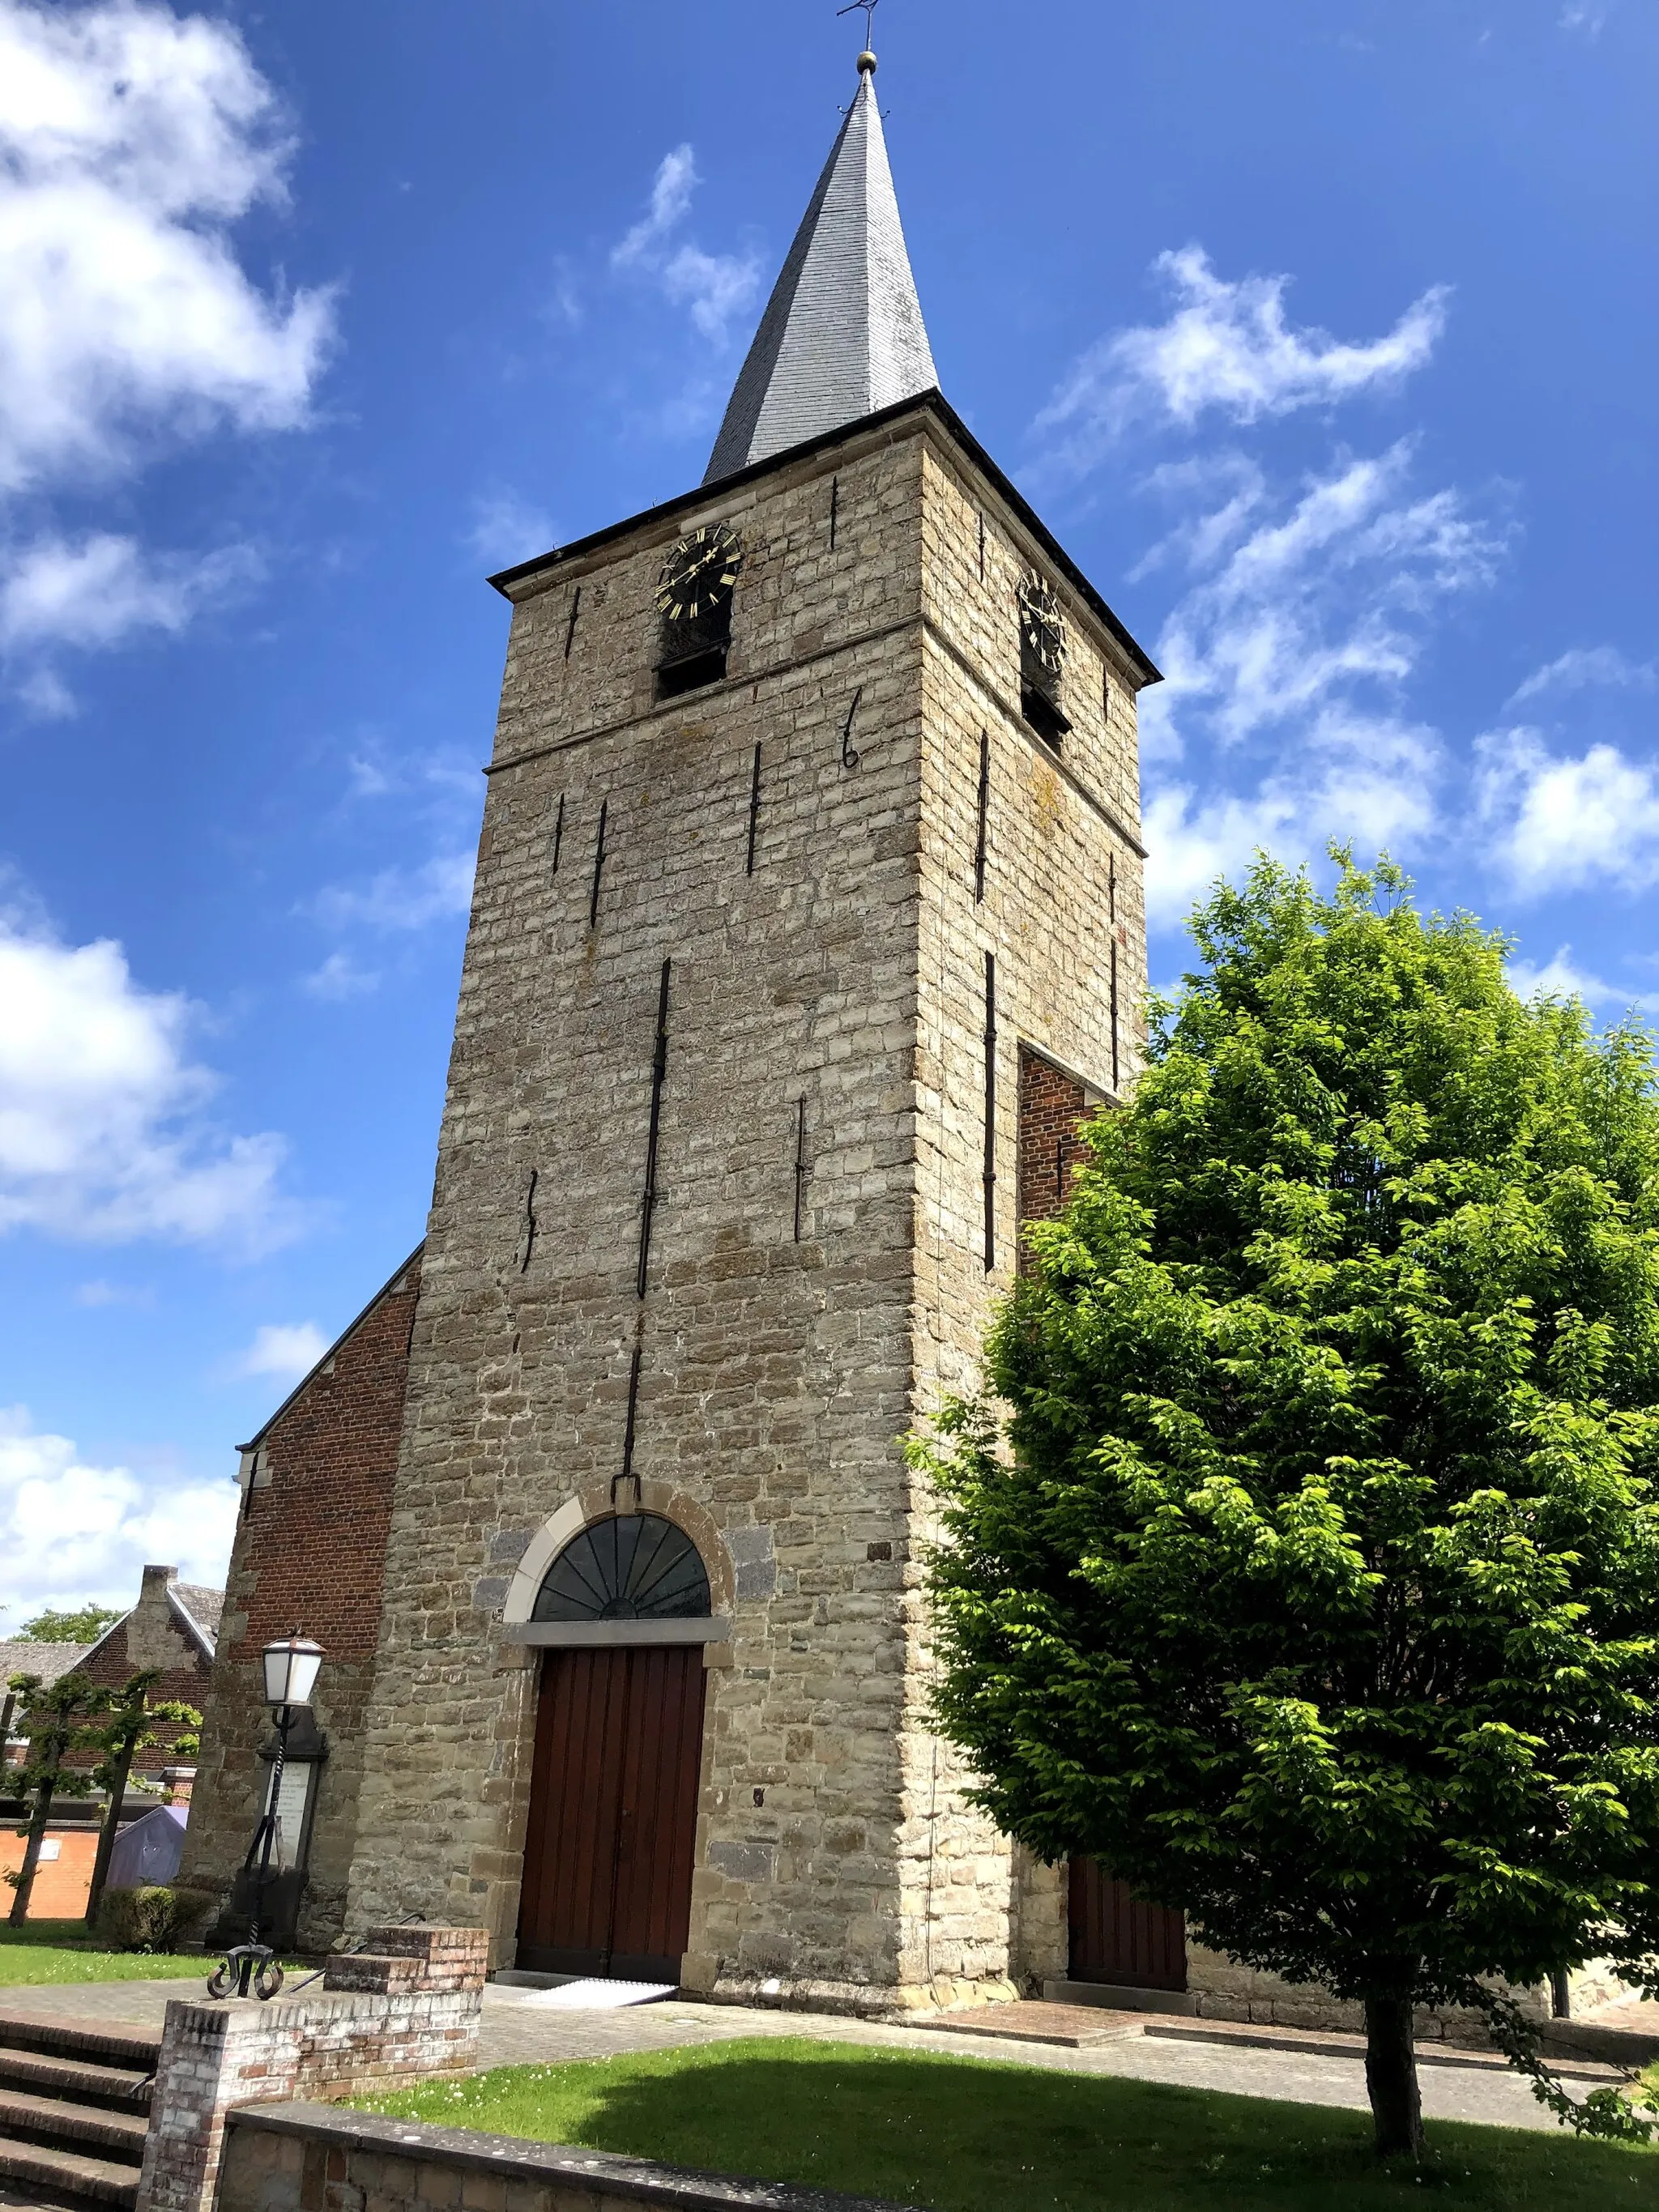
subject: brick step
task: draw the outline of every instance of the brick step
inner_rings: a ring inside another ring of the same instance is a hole
[[[147,2075],[154,2071],[160,2054],[160,2036],[144,2034],[137,2029],[92,2028],[0,2015],[0,2049],[13,2049],[87,2060],[94,2063],[132,2069]]]
[[[149,2112],[151,2073],[34,2051],[0,2047],[0,2092],[15,2090],[76,2104],[142,2116]]]
[[[79,2152],[0,2139],[0,2187],[9,2193],[25,2194],[49,2204],[118,2208],[118,2212],[133,2212],[139,2188],[140,2169],[133,2164],[101,2159]]]
[[[142,2164],[149,2124],[143,2115],[111,2111],[49,2097],[0,2088],[0,2140],[83,2151],[89,2154],[138,2166]]]

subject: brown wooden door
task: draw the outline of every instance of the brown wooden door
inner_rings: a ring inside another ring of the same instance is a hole
[[[1073,1857],[1069,1870],[1070,1978],[1136,1988],[1182,1991],[1188,1988],[1184,1916],[1142,1901],[1089,1857]]]
[[[688,1938],[705,1683],[702,1646],[550,1650],[542,1671],[517,1963],[530,1970],[677,1983]]]

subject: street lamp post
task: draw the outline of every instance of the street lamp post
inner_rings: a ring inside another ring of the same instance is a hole
[[[320,1646],[297,1633],[264,1646],[262,1657],[265,1702],[275,1713],[277,1744],[268,1796],[245,1862],[245,1872],[258,1871],[248,1942],[231,1949],[208,1982],[209,1995],[222,1998],[234,1987],[237,1996],[270,1999],[281,1990],[283,1976],[272,1948],[262,1942],[262,1923],[289,1735],[296,1713],[309,1708],[324,1654]]]

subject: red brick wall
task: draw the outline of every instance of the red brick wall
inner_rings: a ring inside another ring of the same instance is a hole
[[[320,1642],[331,1660],[373,1657],[377,1647],[386,1545],[407,1381],[409,1346],[419,1286],[418,1256],[365,1316],[328,1364],[310,1379],[263,1437],[258,1474],[247,1492],[235,1547],[230,1595],[241,1620],[232,1656],[254,1657],[265,1643],[297,1627]]]
[[[298,1627],[318,1639],[325,1653],[314,1700],[315,1723],[329,1746],[317,1783],[299,1930],[302,1948],[325,1951],[343,1929],[362,1769],[366,1706],[373,1686],[391,1510],[407,1383],[408,1352],[420,1281],[418,1254],[357,1323],[325,1368],[309,1379],[259,1437],[259,1455],[238,1526],[180,1881],[224,1903],[231,1893],[268,1787],[271,1717],[264,1704],[259,1656],[263,1644]]]
[[[1018,1211],[1021,1231],[1030,1223],[1052,1218],[1064,1208],[1074,1170],[1088,1158],[1088,1148],[1078,1134],[1079,1125],[1091,1111],[1085,1085],[1027,1047],[1020,1049],[1018,1137]],[[1022,1243],[1021,1264],[1026,1260]]]

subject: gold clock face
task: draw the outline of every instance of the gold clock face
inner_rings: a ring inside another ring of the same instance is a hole
[[[1049,676],[1059,675],[1066,650],[1066,624],[1054,592],[1036,575],[1022,578],[1018,588],[1022,636],[1040,665]]]
[[[656,600],[659,612],[671,622],[695,621],[713,612],[732,592],[741,562],[742,550],[736,534],[727,524],[704,526],[682,540],[673,550],[662,569]]]

